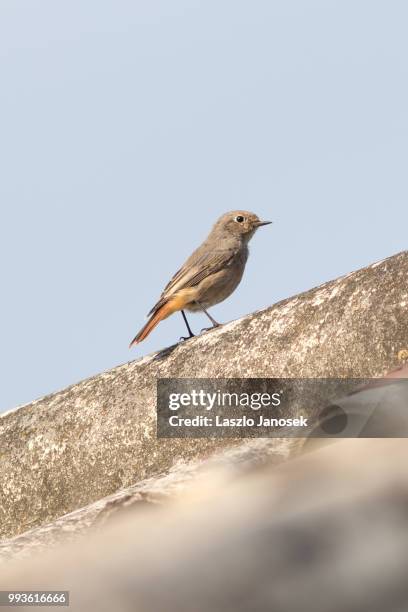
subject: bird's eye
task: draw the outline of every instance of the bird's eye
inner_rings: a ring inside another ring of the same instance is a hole
[[[244,221],[244,217],[240,215],[238,215],[235,219],[236,222],[241,223]]]

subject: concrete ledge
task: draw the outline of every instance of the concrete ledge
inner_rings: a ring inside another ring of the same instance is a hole
[[[165,473],[178,461],[192,461],[207,457],[213,452],[237,444],[232,440],[157,440],[155,426],[155,391],[157,377],[313,377],[380,376],[399,364],[397,354],[408,347],[407,309],[408,305],[408,251],[395,256],[256,313],[151,356],[126,364],[8,413],[0,418],[0,460],[1,478],[0,537],[10,537],[36,527],[149,477]]]

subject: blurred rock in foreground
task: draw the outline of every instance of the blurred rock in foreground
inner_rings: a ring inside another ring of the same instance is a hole
[[[12,562],[2,569],[0,581],[2,589],[70,589],[71,610],[82,612],[104,611],[137,612],[239,612],[277,610],[286,612],[357,612],[402,612],[408,608],[408,584],[406,578],[408,556],[408,442],[396,440],[343,440],[306,454],[284,464],[241,471],[236,467],[216,466],[197,479],[174,501],[163,507],[136,506],[124,509],[76,542],[32,559]]]

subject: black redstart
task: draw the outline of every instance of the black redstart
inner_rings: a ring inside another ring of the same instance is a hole
[[[181,311],[189,333],[190,338],[194,335],[189,326],[184,310],[193,311],[203,311],[211,321],[214,327],[219,325],[207,311],[206,309],[224,300],[231,295],[241,281],[248,256],[248,243],[258,228],[272,222],[268,221],[261,221],[256,214],[246,211],[233,211],[225,214],[218,219],[205,241],[192,254],[167,285],[156,304],[149,313],[149,320],[130,343],[130,347],[144,340],[159,322],[177,311]]]

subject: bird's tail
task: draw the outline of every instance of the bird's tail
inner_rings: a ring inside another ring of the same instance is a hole
[[[181,296],[175,296],[158,308],[154,310],[147,322],[130,343],[129,348],[138,343],[144,340],[157,325],[161,321],[169,316],[173,313],[183,308],[185,301]]]

